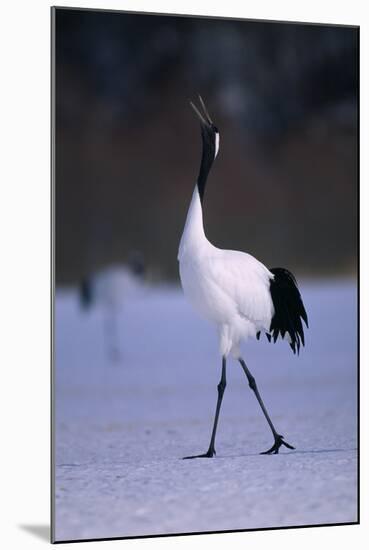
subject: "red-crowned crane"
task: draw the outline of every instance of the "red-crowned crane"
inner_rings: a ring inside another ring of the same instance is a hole
[[[294,353],[299,353],[300,344],[304,345],[304,333],[301,319],[308,326],[307,316],[295,278],[287,269],[281,268],[268,269],[250,254],[238,251],[220,249],[211,244],[204,233],[203,220],[203,203],[205,189],[209,172],[219,150],[219,131],[212,121],[203,101],[200,96],[202,112],[191,102],[192,107],[200,120],[202,141],[202,155],[199,173],[190,204],[185,225],[180,243],[178,257],[181,282],[185,295],[199,313],[215,325],[219,335],[219,345],[222,362],[221,378],[217,387],[218,393],[215,416],[209,447],[206,453],[183,458],[213,457],[215,453],[215,440],[219,414],[226,383],[226,362],[229,355],[239,361],[246,375],[250,387],[254,392],[274,437],[274,445],[262,454],[277,454],[282,445],[290,449],[294,449],[276,430],[265,407],[254,378],[240,354],[240,342],[251,337],[259,339],[262,332],[271,341],[276,342],[279,335],[288,341]]]

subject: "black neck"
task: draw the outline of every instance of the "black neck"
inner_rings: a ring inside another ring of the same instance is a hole
[[[202,139],[203,145],[202,156],[199,174],[197,182],[198,188],[201,204],[203,203],[203,199],[208,176],[209,172],[214,161],[215,155],[215,137],[213,132],[210,132],[202,128]]]

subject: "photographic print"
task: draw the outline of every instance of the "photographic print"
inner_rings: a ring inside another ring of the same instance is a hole
[[[353,26],[152,14],[70,8],[52,8],[53,274],[54,278],[52,394],[52,529],[54,542],[349,524],[358,523],[358,188],[359,28]]]

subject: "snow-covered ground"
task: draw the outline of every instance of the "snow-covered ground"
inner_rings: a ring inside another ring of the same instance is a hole
[[[283,447],[279,455],[263,456],[258,453],[272,446],[272,436],[239,364],[231,360],[228,364],[228,383],[223,402],[216,443],[217,457],[212,459],[182,460],[182,456],[206,451],[209,441],[221,368],[215,331],[192,311],[179,289],[149,289],[126,300],[118,315],[121,355],[118,362],[107,358],[103,340],[105,311],[97,305],[90,313],[80,310],[76,292],[58,291],[56,301],[56,428],[55,535],[58,540],[226,530],[357,521],[357,439],[356,288],[353,282],[301,282],[301,287],[311,327],[306,334],[307,344],[299,357],[293,355],[287,343],[268,344],[266,339],[244,345],[244,358],[257,381],[262,396],[277,429],[297,450],[289,451]]]

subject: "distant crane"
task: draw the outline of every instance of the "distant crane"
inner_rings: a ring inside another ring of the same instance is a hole
[[[219,131],[212,121],[201,97],[199,97],[203,113],[191,102],[192,107],[200,120],[202,141],[202,155],[198,179],[193,193],[180,243],[178,257],[181,282],[185,295],[201,315],[216,325],[218,330],[220,353],[222,357],[221,379],[217,387],[218,393],[214,422],[208,452],[183,458],[213,457],[215,453],[215,440],[218,421],[223,396],[226,386],[226,362],[229,354],[240,363],[247,378],[250,388],[253,390],[274,437],[274,445],[262,454],[277,454],[282,445],[290,449],[294,449],[276,430],[265,407],[254,378],[240,354],[240,342],[250,337],[260,338],[261,333],[265,333],[269,341],[276,342],[279,335],[288,341],[294,353],[299,353],[301,343],[305,345],[302,319],[308,328],[308,318],[294,276],[287,269],[281,268],[268,269],[251,255],[238,251],[219,249],[212,245],[205,236],[203,225],[203,202],[205,189],[209,172],[219,150]]]
[[[102,308],[103,318],[103,337],[105,346],[106,354],[109,360],[114,363],[119,362],[121,358],[119,327],[119,314],[124,310],[124,303],[127,297],[134,297],[143,287],[146,270],[143,254],[138,251],[131,251],[126,265],[120,265],[110,266],[97,273],[91,273],[83,278],[80,282],[79,287],[79,300],[81,308],[87,312],[95,305],[99,304]]]

